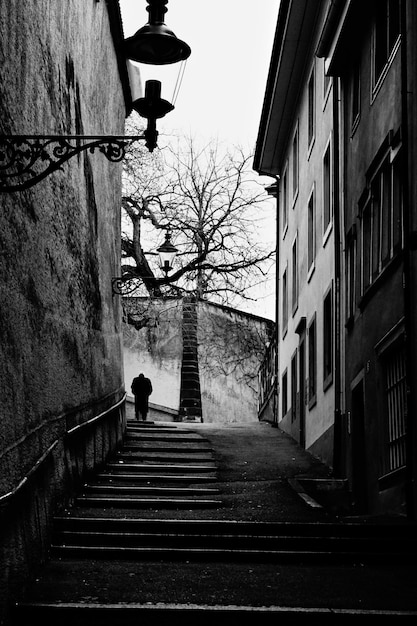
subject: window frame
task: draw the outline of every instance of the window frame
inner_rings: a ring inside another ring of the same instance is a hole
[[[282,336],[285,337],[288,329],[288,320],[289,316],[288,313],[289,309],[288,304],[288,263],[287,263],[283,272],[282,277]]]
[[[287,367],[283,372],[281,382],[281,410],[282,418],[283,420],[288,412],[288,372]]]
[[[402,213],[403,191],[401,183],[402,154],[400,145],[395,148],[391,146],[382,151],[367,176],[367,187],[361,197],[359,204],[360,232],[360,295],[362,300],[401,252],[404,244],[404,232],[402,220]],[[389,193],[384,193],[386,187]],[[384,250],[388,251],[384,257]],[[389,182],[384,185],[384,180]],[[388,234],[384,231],[388,230]]]
[[[386,76],[394,58],[399,48],[401,40],[401,22],[400,18],[401,6],[401,0],[379,0],[375,4],[376,12],[373,27],[372,39],[371,70],[372,74],[371,81],[371,102],[374,100]],[[398,31],[394,39],[392,39],[392,27],[390,22],[392,13],[391,8],[395,2],[397,6]],[[379,64],[380,55],[378,54],[379,42],[384,39],[385,50],[383,56],[383,61]],[[378,22],[378,18],[386,19],[384,23]],[[379,32],[384,28],[384,32]],[[385,17],[382,13],[385,12]]]
[[[334,309],[333,292],[333,281],[325,293],[323,300],[323,390],[325,391],[332,385],[333,381],[334,355],[334,324],[333,313]],[[327,306],[331,307],[329,311],[327,311]]]
[[[361,113],[361,63],[359,58],[353,63],[353,70],[351,80],[351,93],[350,102],[351,124],[351,137],[354,134],[359,124]]]
[[[287,162],[283,171],[282,177],[281,200],[281,208],[282,230],[282,236],[284,239],[288,230],[289,208],[289,188],[288,181],[289,173],[288,162]]]
[[[308,326],[308,407],[310,411],[315,405],[317,401],[317,316],[315,312]]]
[[[329,137],[323,154],[322,163],[322,188],[323,192],[322,213],[323,239],[323,246],[325,246],[329,237],[333,225],[334,207],[334,189],[333,170],[332,137]],[[328,156],[328,166],[325,165]],[[328,220],[326,223],[327,214],[328,212]]]
[[[315,262],[317,250],[316,206],[316,195],[315,184],[313,184],[310,193],[307,204],[307,253],[308,275],[308,281],[310,279],[315,267]],[[311,243],[311,249],[309,248]]]
[[[313,64],[307,83],[307,128],[308,150],[309,157],[315,140],[316,130],[316,71],[315,64]]]
[[[298,382],[298,361],[297,357],[298,355],[298,351],[296,348],[292,355],[291,360],[291,421],[294,422],[297,416],[297,404]]]
[[[292,207],[294,208],[295,204],[299,191],[299,134],[298,121],[293,135],[292,142]]]
[[[298,231],[294,237],[291,249],[292,276],[291,285],[291,304],[292,316],[294,316],[298,308],[299,298],[299,262],[298,239]],[[295,259],[294,256],[294,251],[295,253]]]

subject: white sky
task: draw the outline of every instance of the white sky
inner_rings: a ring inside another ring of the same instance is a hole
[[[187,62],[181,88],[173,111],[156,123],[160,133],[159,144],[163,143],[163,132],[177,132],[206,140],[217,139],[229,146],[240,145],[251,152],[255,148],[279,7],[279,0],[169,0],[164,22],[176,35],[191,47],[191,54]],[[125,38],[131,36],[148,21],[147,5],[146,0],[120,0]],[[267,302],[262,298],[258,306],[251,307],[253,313],[274,318],[274,282],[270,281]],[[171,75],[162,80],[162,97],[170,101],[180,65],[175,64],[161,70]],[[148,74],[150,67],[140,64],[143,80],[161,77]],[[266,178],[258,181],[268,185],[273,180]]]

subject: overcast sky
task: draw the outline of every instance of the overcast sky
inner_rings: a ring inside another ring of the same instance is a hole
[[[250,152],[254,151],[258,131],[279,7],[279,0],[169,0],[164,22],[176,35],[191,47],[191,54],[186,63],[181,88],[175,103],[175,109],[156,124],[160,133],[159,144],[163,143],[163,133],[177,132],[205,140],[217,139],[229,146],[240,145]],[[131,36],[148,21],[147,5],[146,0],[120,0],[125,38]],[[272,277],[267,292],[252,309],[253,313],[274,319],[274,281]],[[174,64],[161,70],[166,73],[162,78],[162,97],[171,101],[180,64]],[[143,80],[162,77],[149,74],[150,67],[140,64]],[[273,180],[264,178],[259,180],[268,185]],[[271,207],[274,201],[270,198]]]

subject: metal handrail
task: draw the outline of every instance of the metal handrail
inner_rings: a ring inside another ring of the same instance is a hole
[[[67,431],[66,436],[71,435],[83,429],[106,416],[108,413],[118,408],[126,400],[127,394],[126,392],[122,399],[114,405],[105,411],[98,415],[85,422],[74,427]]]
[[[59,439],[55,440],[41,456],[23,479],[21,479],[17,486],[10,491],[0,497],[0,507],[4,506],[11,499],[22,489],[33,475],[50,455],[59,442]],[[88,426],[104,417],[109,413],[118,408],[126,399],[127,394],[125,393],[122,399],[120,400],[114,405],[98,415],[83,423],[67,431],[66,435],[70,435],[84,427]]]

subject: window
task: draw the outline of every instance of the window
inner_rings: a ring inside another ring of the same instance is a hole
[[[391,56],[398,40],[400,33],[400,0],[379,0],[374,3],[375,9],[375,22],[374,35],[373,58],[374,86],[376,86],[384,73],[390,61]]]
[[[406,422],[407,406],[406,373],[406,359],[404,342],[400,342],[398,346],[391,348],[384,358],[386,401],[385,448],[383,456],[383,463],[382,472],[386,474],[405,466],[406,462]]]
[[[292,250],[292,313],[294,314],[298,306],[299,287],[298,264],[298,247],[297,236],[296,236],[293,243]]]
[[[360,115],[360,62],[356,61],[353,67],[353,70],[351,86],[351,123],[352,131],[355,129],[358,123]]]
[[[374,175],[370,182],[370,187],[362,213],[361,220],[362,224],[362,295],[368,288],[402,247],[402,194],[401,171],[401,160],[398,156],[392,163],[389,155]]]
[[[312,144],[313,140],[315,136],[315,70],[313,66],[308,83],[308,147],[310,148]]]
[[[353,318],[356,306],[356,287],[357,289],[356,281],[356,229],[352,228],[347,238],[346,251],[346,263],[347,281],[346,288],[347,286],[346,299],[346,315],[348,323]]]
[[[288,316],[288,272],[286,267],[283,275],[282,282],[282,323],[283,335],[287,332]]]
[[[282,230],[285,235],[288,224],[288,174],[286,169],[283,175],[282,182],[282,190],[281,194],[282,208]]]
[[[294,135],[293,139],[292,150],[292,183],[293,187],[292,188],[293,198],[294,200],[298,192],[299,178],[299,147],[298,128],[297,128]]]
[[[332,382],[333,378],[333,312],[332,289],[331,287],[324,298],[323,309],[323,377],[324,389],[328,388]]]
[[[331,77],[330,76],[326,74],[325,63],[326,65],[326,60],[324,57],[323,62],[323,98],[326,99],[328,92],[330,88],[331,81]]]
[[[295,421],[297,413],[297,354],[296,350],[292,357],[291,364],[291,422]]]
[[[324,155],[323,162],[323,233],[325,236],[330,226],[333,215],[333,196],[331,152],[331,146],[329,142]]]
[[[288,409],[288,380],[287,371],[285,371],[282,377],[282,418],[284,418],[287,413]]]
[[[316,401],[317,375],[317,362],[316,339],[316,318],[315,315],[309,326],[308,331],[308,374],[309,378],[308,383],[308,388],[309,408],[313,407]]]
[[[316,246],[316,226],[315,211],[315,194],[313,189],[310,196],[308,203],[308,271],[312,266],[315,260]]]

